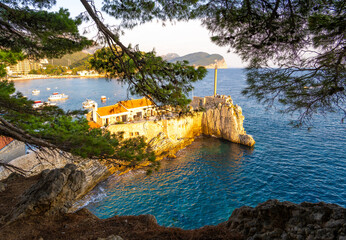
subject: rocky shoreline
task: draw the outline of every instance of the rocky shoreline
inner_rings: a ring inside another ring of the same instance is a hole
[[[227,221],[214,226],[207,226],[194,230],[184,230],[177,228],[164,227],[157,224],[155,217],[150,215],[132,216],[117,216],[107,219],[99,219],[87,210],[82,209],[74,213],[68,213],[68,209],[79,195],[84,191],[86,174],[82,171],[77,170],[76,165],[68,164],[63,168],[43,171],[41,174],[28,178],[13,174],[8,178],[2,181],[0,187],[0,239],[305,239],[342,240],[346,239],[346,209],[334,204],[320,203],[306,203],[296,204],[289,202],[280,202],[276,200],[269,200],[260,204],[254,208],[245,206],[235,210]]]

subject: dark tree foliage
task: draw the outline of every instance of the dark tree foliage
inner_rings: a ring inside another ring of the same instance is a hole
[[[12,65],[17,63],[17,61],[22,60],[24,59],[24,55],[20,52],[16,52],[4,50],[0,50],[0,78],[6,76],[7,72],[6,73],[6,68],[8,65]]]
[[[62,8],[57,12],[50,12],[46,10],[55,4],[56,0],[30,0],[24,1],[8,0],[0,1],[0,50],[10,50],[14,52],[24,52],[25,55],[36,58],[49,57],[60,57],[66,54],[81,50],[93,42],[79,34],[78,26],[81,22],[80,18],[75,20],[70,18],[68,10]]]
[[[173,1],[169,0],[141,1],[135,0],[104,0],[102,10],[110,15],[115,18],[121,20],[121,27],[131,28],[139,24],[149,22],[153,20],[159,19],[164,21],[169,20],[187,20],[192,19],[196,17],[195,10],[197,10],[199,6],[203,6],[206,1],[190,0],[177,0]]]
[[[202,79],[206,73],[206,69],[201,67],[196,70],[186,62],[179,62],[174,64],[163,61],[161,57],[156,57],[153,52],[146,53],[138,51],[134,52],[135,61],[126,54],[122,54],[122,49],[117,49],[104,48],[97,51],[89,61],[92,67],[98,71],[102,72],[106,72],[109,78],[115,78],[119,81],[129,83],[129,89],[132,94],[142,95],[145,94],[159,103],[164,104],[169,104],[175,106],[186,106],[190,101],[187,97],[187,93],[193,90],[192,83]],[[121,59],[118,58],[119,55],[123,55]],[[135,62],[137,59],[139,66]]]
[[[342,0],[302,0],[262,0],[170,1],[165,0],[151,1],[132,1],[106,0],[103,9],[112,16],[122,20],[121,27],[131,27],[154,19],[169,20],[185,20],[197,18],[202,20],[202,24],[211,32],[213,41],[218,45],[230,47],[230,51],[238,53],[244,61],[250,62],[247,74],[248,86],[243,93],[270,105],[278,101],[286,106],[284,112],[300,112],[298,124],[307,123],[313,114],[340,111],[346,116],[345,105],[345,61],[346,3]]]
[[[101,20],[97,10],[91,1],[81,0],[89,16],[95,23],[99,31],[100,39],[108,44],[109,48],[98,51],[90,62],[95,69],[107,72],[109,77],[118,79],[119,81],[128,83],[130,87],[130,91],[134,94],[144,95],[158,104],[170,104],[174,106],[178,105],[184,108],[190,101],[185,95],[193,89],[192,83],[202,79],[206,74],[206,69],[202,67],[195,69],[186,62],[178,62],[174,64],[166,62],[160,57],[155,56],[155,52],[151,52],[145,53],[140,51],[138,47],[124,46],[119,38],[119,31],[112,32]],[[116,9],[116,6],[105,5],[104,10],[109,9]]]
[[[277,100],[286,106],[283,112],[300,112],[298,125],[307,123],[313,114],[319,112],[323,113],[327,112],[340,111],[346,116],[345,99],[345,91],[346,15],[346,1],[338,0],[327,1],[321,0],[312,1],[284,0],[267,1],[263,0],[255,0],[253,1],[220,1],[212,2],[201,9],[203,23],[213,34],[212,40],[217,44],[223,46],[229,46],[245,60],[250,62],[247,74],[248,87],[242,92],[247,95],[255,97],[260,101],[271,105]]]

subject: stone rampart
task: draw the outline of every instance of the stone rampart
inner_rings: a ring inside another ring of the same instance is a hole
[[[136,123],[121,124],[117,124],[111,125],[106,128],[113,133],[120,132],[124,132],[124,138],[127,138],[139,136],[144,136],[149,141],[157,136],[162,132],[166,134],[166,136],[172,140],[176,140],[182,138],[194,138],[202,133],[201,129],[201,125],[202,113],[196,113],[191,116],[186,116],[178,118],[174,118],[158,120],[154,121],[144,121]]]
[[[184,146],[194,138],[202,134],[218,137],[237,143],[249,146],[253,146],[255,142],[251,135],[247,135],[243,127],[244,116],[242,114],[242,110],[238,105],[234,105],[231,97],[224,96],[214,97],[195,97],[191,103],[192,108],[200,111],[193,111],[192,115],[159,120],[155,121],[145,121],[137,123],[119,124],[111,125],[106,128],[113,133],[120,132],[124,132],[124,137],[127,138],[139,136],[144,136],[153,148],[156,153],[161,153],[171,149],[171,154],[175,154],[175,150],[179,150],[180,148],[175,149],[175,146]]]

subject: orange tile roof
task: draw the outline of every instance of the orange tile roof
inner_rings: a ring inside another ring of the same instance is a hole
[[[0,137],[0,150],[6,146],[13,141],[13,139],[9,137],[1,136]]]
[[[101,117],[104,116],[110,115],[117,114],[125,112],[127,112],[127,108],[126,110],[124,107],[117,103],[117,104],[109,106],[97,108],[97,112]]]
[[[154,103],[150,100],[147,98],[145,97],[141,99],[136,99],[124,101],[120,101],[119,103],[128,109],[143,107],[154,105]]]
[[[98,128],[102,127],[98,124],[92,121],[89,121],[88,124],[91,129]]]

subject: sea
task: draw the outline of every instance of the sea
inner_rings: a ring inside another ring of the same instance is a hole
[[[176,154],[176,159],[163,160],[160,170],[149,175],[139,169],[120,176],[112,176],[100,184],[76,204],[87,208],[98,217],[107,218],[117,215],[134,215],[149,214],[154,215],[160,225],[188,229],[195,229],[207,225],[215,225],[227,220],[235,209],[245,205],[253,207],[269,199],[299,203],[306,201],[316,203],[321,201],[346,206],[346,125],[341,123],[342,113],[336,113],[324,115],[317,114],[312,121],[313,128],[294,128],[288,124],[297,117],[279,113],[280,107],[268,109],[254,99],[250,99],[242,95],[241,91],[246,85],[244,69],[218,69],[218,94],[230,95],[235,103],[242,107],[245,118],[244,125],[246,132],[254,137],[256,144],[251,148],[216,138],[203,136],[196,138],[192,144]],[[82,102],[89,98],[97,101],[100,106],[114,104],[116,101],[140,97],[128,95],[127,85],[122,85],[114,80],[110,81],[100,78],[73,78],[69,79],[50,79],[15,81],[15,87],[30,99],[46,101],[53,91],[69,95],[69,99],[57,104],[65,110],[82,109]],[[213,94],[214,84],[214,70],[209,70],[208,74],[203,80],[198,82],[190,96],[209,96]],[[31,92],[35,89],[39,89],[41,94],[34,96]],[[106,103],[101,103],[101,95],[108,97]]]

